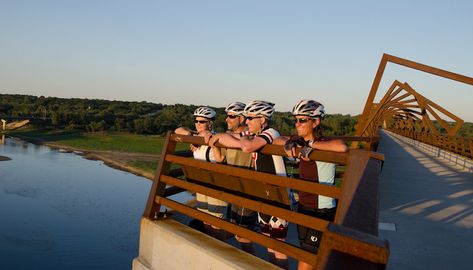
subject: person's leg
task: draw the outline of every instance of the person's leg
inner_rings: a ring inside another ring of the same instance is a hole
[[[268,252],[270,253],[270,258],[274,258],[274,262],[271,262],[274,264],[284,269],[289,269],[289,264],[287,255],[278,251],[268,248]],[[276,228],[271,228],[270,236],[280,241],[285,241],[285,238],[287,234],[287,227],[282,228],[278,227]]]
[[[313,269],[313,265],[307,263],[302,261],[299,261],[298,266],[298,270],[311,270]]]
[[[228,203],[209,196],[207,197],[208,209],[208,210],[210,214],[221,219],[223,219],[224,218],[227,211]],[[226,231],[225,231],[221,229],[216,226],[212,225],[212,235],[216,238],[223,241],[226,241],[227,237],[226,236]]]
[[[303,249],[312,253],[317,253],[318,251],[323,233],[320,231],[306,227],[301,225],[297,225],[297,229],[300,246]],[[299,205],[298,212],[301,213],[329,221],[333,221],[335,213],[335,208],[325,213],[318,213],[314,210],[309,208],[305,208],[303,205]],[[313,269],[313,265],[303,261],[298,261],[298,270],[309,270]]]
[[[315,254],[318,252],[318,248],[313,244],[315,243],[309,243],[307,239],[305,240],[300,241],[300,245],[302,249]],[[309,270],[313,269],[314,266],[311,264],[307,262],[303,261],[298,261],[298,270]]]
[[[267,215],[263,213],[258,213],[258,221],[262,234],[275,238],[279,240],[284,241],[287,233],[287,227],[288,223],[283,219],[279,219],[275,222],[272,222],[273,216]],[[289,265],[287,255],[269,248],[268,247],[269,262],[278,266],[284,269],[288,269]],[[285,228],[280,227],[280,225],[285,225]],[[272,224],[274,228],[270,228],[271,224]]]
[[[252,242],[248,239],[241,237],[240,237],[237,235],[235,235],[236,240],[240,243],[241,247],[242,250],[251,254],[254,255],[256,254],[256,251],[254,246]]]
[[[275,250],[268,248],[268,252],[270,253],[270,257],[271,259],[272,257],[273,261],[272,263],[284,269],[289,269],[289,265],[288,256],[285,254]],[[277,226],[270,229],[270,235],[271,237],[284,242],[287,235],[287,226],[285,227],[281,227]],[[280,222],[283,222],[287,224],[284,220],[280,220]]]
[[[201,232],[205,233],[205,226],[203,222],[197,219],[194,219],[189,222],[189,227],[190,227]]]
[[[269,260],[272,264],[276,265],[283,269],[289,269],[288,255],[287,257],[287,255],[269,248],[268,247]],[[283,239],[278,239],[283,241],[285,240]]]
[[[312,253],[316,252],[315,243],[311,241],[309,243],[308,240],[309,240],[311,235],[310,236],[309,228],[298,224],[297,227],[298,238],[300,245],[301,248]],[[298,270],[310,270],[314,267],[312,265],[307,263],[303,261],[298,261]],[[298,212],[302,212],[300,210],[300,208]]]
[[[208,204],[207,208],[211,215],[212,215],[221,219],[225,218],[228,206],[228,203],[224,201],[208,196],[207,199],[207,204]]]
[[[196,193],[197,209],[198,210],[205,213],[209,213],[208,208],[208,196],[200,193]],[[212,235],[213,231],[211,226],[210,225],[209,223],[203,222],[204,223],[205,233]]]
[[[256,216],[256,212],[236,205],[232,205],[231,210],[231,221],[248,229],[254,230],[256,223],[257,218]],[[256,251],[254,246],[252,242],[248,239],[235,235],[235,239],[240,243],[241,249],[255,256]]]
[[[197,203],[196,207],[199,211],[206,212],[208,208],[208,202],[207,197],[209,196],[200,193],[196,193],[196,199]]]
[[[212,236],[222,241],[226,241],[227,239],[226,234],[227,236],[226,231],[214,226],[212,226]]]

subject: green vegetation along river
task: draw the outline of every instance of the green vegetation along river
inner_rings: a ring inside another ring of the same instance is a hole
[[[90,159],[96,159],[104,161],[109,166],[143,176],[149,179],[153,178],[156,167],[163,145],[164,137],[156,135],[140,135],[128,133],[111,133],[107,132],[91,133],[85,133],[29,129],[21,129],[10,132],[9,135],[37,144],[43,144],[53,148],[62,149],[81,154]],[[189,148],[184,144],[178,144],[178,150],[184,150]]]

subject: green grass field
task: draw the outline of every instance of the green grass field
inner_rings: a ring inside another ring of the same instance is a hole
[[[52,130],[16,130],[18,131],[11,132],[10,135],[19,137],[32,142],[45,142],[56,143],[75,148],[87,150],[101,150],[127,152],[134,152],[152,154],[160,154],[163,146],[164,139],[162,136],[152,135],[141,135],[125,133],[85,133],[50,131]],[[177,144],[177,150],[183,150],[188,149],[187,144]]]
[[[145,171],[150,173],[154,173],[156,170],[157,164],[157,160],[156,162],[152,162],[134,161],[136,162],[131,162],[129,165],[135,168],[141,169]]]

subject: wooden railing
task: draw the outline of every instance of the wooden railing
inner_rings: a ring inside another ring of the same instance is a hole
[[[364,150],[353,149],[346,153],[339,153],[315,150],[310,154],[310,159],[343,165],[345,169],[341,187],[330,186],[298,179],[285,177],[227,165],[211,163],[177,155],[175,151],[177,142],[191,143],[195,145],[204,144],[203,138],[195,136],[185,136],[168,133],[144,214],[145,218],[153,219],[159,215],[161,205],[216,226],[222,229],[283,253],[298,260],[306,261],[320,269],[345,269],[346,264],[356,266],[360,269],[382,268],[386,266],[389,254],[388,242],[377,238],[378,227],[378,197],[379,175],[384,157],[380,154]],[[285,219],[291,222],[325,232],[318,254],[309,252],[291,244],[274,239],[227,221],[207,214],[180,202],[172,200],[169,196],[183,190],[200,193],[253,210]],[[336,215],[333,223],[289,210],[288,189],[301,190],[338,199]],[[281,146],[267,145],[261,151],[262,153],[286,156]],[[184,177],[178,177],[177,171],[182,171]]]
[[[438,148],[452,152],[468,158],[473,158],[473,139],[471,138],[453,137],[451,136],[434,134],[422,132],[415,132],[411,130],[387,129],[390,131],[403,136],[425,143],[431,145],[438,147]]]

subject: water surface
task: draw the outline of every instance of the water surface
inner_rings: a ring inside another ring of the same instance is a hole
[[[5,269],[131,269],[131,260],[138,255],[139,221],[142,214],[151,184],[147,179],[107,167],[100,161],[87,160],[77,155],[53,150],[47,147],[30,144],[17,139],[8,138],[0,146],[0,156],[7,156],[13,160],[0,161],[0,268]]]

